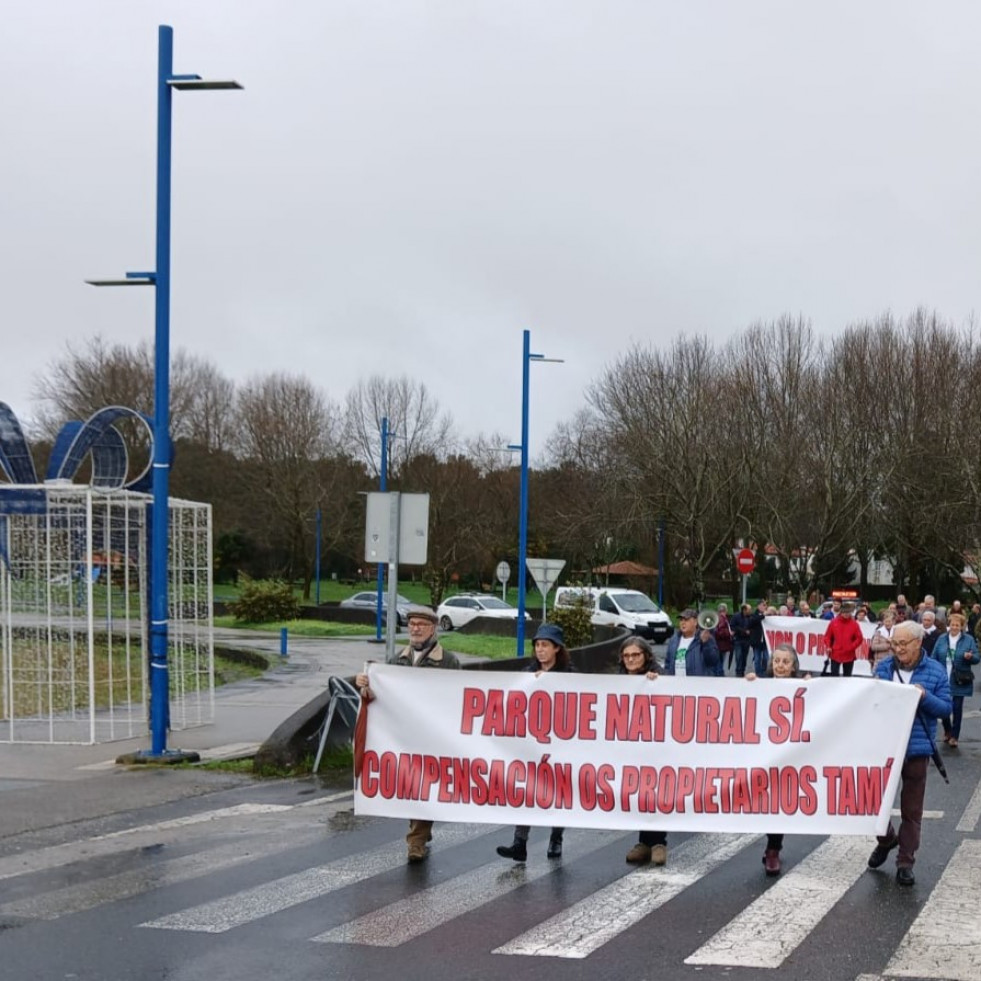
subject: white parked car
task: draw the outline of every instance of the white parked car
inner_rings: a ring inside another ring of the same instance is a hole
[[[437,613],[440,629],[447,631],[458,628],[479,616],[517,620],[518,610],[504,601],[492,595],[480,594],[459,594],[446,599],[437,609]],[[530,616],[526,612],[526,620]]]

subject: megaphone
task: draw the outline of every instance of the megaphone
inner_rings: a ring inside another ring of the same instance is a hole
[[[711,610],[704,610],[699,613],[697,619],[698,624],[702,630],[711,631],[715,629],[719,621],[719,617],[717,613]]]

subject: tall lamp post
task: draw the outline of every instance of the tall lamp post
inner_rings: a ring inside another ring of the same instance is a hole
[[[123,280],[86,280],[94,286],[151,285],[155,287],[154,397],[150,563],[150,685],[151,750],[137,755],[145,759],[180,759],[184,754],[167,751],[166,736],[169,725],[168,603],[169,475],[171,460],[170,419],[170,295],[172,93],[174,89],[193,90],[242,89],[241,84],[230,80],[206,80],[195,74],[177,75],[173,74],[173,28],[162,24],[158,30],[156,239],[156,268],[151,272],[127,272]]]
[[[390,437],[388,416],[381,419],[381,453],[379,490],[383,493],[387,492],[388,451]],[[376,642],[382,642],[383,601],[384,585],[384,564],[379,563],[377,567],[376,592]]]
[[[530,351],[530,330],[523,330],[522,380],[522,404],[521,441],[520,446],[510,445],[509,449],[520,451],[519,547],[517,580],[518,592],[517,641],[517,657],[523,657],[525,653],[525,615],[526,603],[528,508],[529,433],[530,365],[532,361],[541,362],[563,363],[563,359],[553,359]]]

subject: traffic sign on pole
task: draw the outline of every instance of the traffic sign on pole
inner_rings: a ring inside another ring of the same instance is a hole
[[[742,548],[736,552],[736,563],[737,571],[743,575],[750,575],[754,571],[755,565],[755,553],[750,548]]]
[[[547,620],[547,594],[555,582],[566,563],[565,560],[557,559],[527,558],[526,562],[527,570],[532,576],[543,598],[543,610],[542,621]]]
[[[510,564],[506,561],[502,560],[497,564],[496,571],[496,578],[502,585],[502,600],[506,601],[506,597],[507,583],[510,577]]]

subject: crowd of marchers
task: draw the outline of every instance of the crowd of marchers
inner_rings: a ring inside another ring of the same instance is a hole
[[[825,634],[830,679],[849,678],[866,638],[860,625],[863,619],[877,622],[868,645],[874,678],[885,682],[909,685],[919,691],[919,703],[911,727],[901,772],[899,826],[891,821],[868,858],[869,869],[879,869],[896,849],[896,882],[902,886],[913,886],[915,857],[919,847],[927,777],[931,760],[943,767],[936,740],[937,720],[942,724],[944,742],[951,750],[958,748],[964,700],[974,692],[973,666],[980,660],[974,631],[981,628],[981,604],[976,604],[969,616],[956,600],[948,609],[938,608],[930,595],[914,610],[902,595],[877,617],[868,606],[836,601],[820,615],[829,622]],[[751,682],[760,677],[801,681],[813,680],[802,669],[793,644],[779,644],[769,653],[764,636],[764,620],[769,616],[812,616],[808,603],[789,600],[781,607],[745,604],[730,618],[727,604],[719,604],[717,623],[709,630],[692,607],[680,612],[677,629],[660,660],[650,642],[641,636],[629,635],[619,646],[619,673],[637,678],[638,684],[655,683],[660,676],[725,677],[728,672]],[[390,662],[411,667],[459,668],[458,660],[438,643],[436,614],[427,607],[414,607],[408,612],[410,642]],[[527,670],[536,674],[574,670],[561,627],[546,622],[536,632]],[[665,865],[668,859],[667,833],[644,829],[626,856],[627,863]],[[411,821],[407,838],[409,863],[418,863],[428,858],[433,822]],[[499,856],[518,862],[527,861],[530,826],[517,825],[511,843],[497,847]],[[766,876],[779,876],[784,834],[770,833],[762,860]],[[562,858],[563,828],[552,827],[548,841],[547,859]],[[367,674],[358,674],[356,682],[365,700],[372,697]]]

